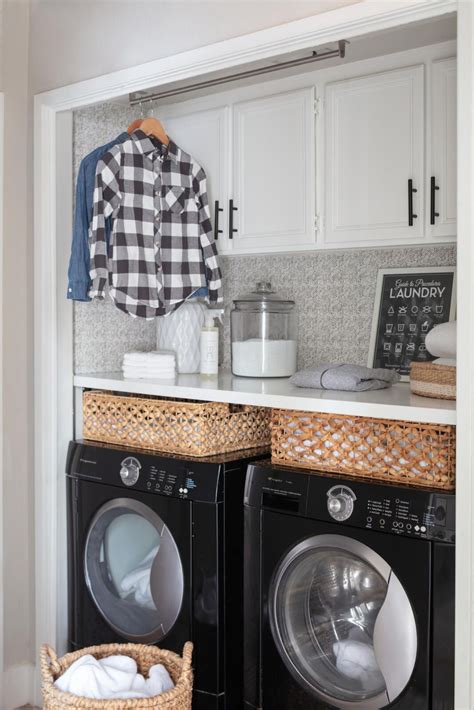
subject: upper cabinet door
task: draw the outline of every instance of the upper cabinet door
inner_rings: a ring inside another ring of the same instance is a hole
[[[432,68],[431,105],[431,171],[429,177],[429,208],[428,221],[432,237],[451,237],[456,235],[457,190],[456,183],[457,162],[456,158],[457,148],[457,138],[456,123],[457,119],[456,58],[450,58],[434,62]]]
[[[229,156],[229,110],[226,106],[213,109],[193,112],[181,115],[177,114],[163,120],[167,132],[176,143],[202,166],[206,174],[209,204],[214,230],[215,226],[215,201],[219,200],[219,207],[225,211],[218,214],[218,227],[222,234],[215,233],[219,250],[224,250],[227,237],[226,222],[227,224]]]
[[[422,241],[424,237],[424,66],[420,65],[330,84],[326,88],[327,110],[325,119],[326,133],[326,208],[324,236],[325,246],[364,246]]]
[[[234,104],[233,123],[233,184],[232,195],[235,208],[233,219],[232,252],[284,251],[315,244],[314,177],[315,148],[314,143],[314,88],[308,88]]]

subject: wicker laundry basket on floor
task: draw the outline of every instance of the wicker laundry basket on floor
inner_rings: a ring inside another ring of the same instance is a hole
[[[83,710],[190,710],[192,706],[193,672],[191,666],[193,645],[189,642],[184,645],[182,657],[175,653],[152,646],[133,644],[112,644],[89,647],[76,652],[70,653],[58,658],[52,648],[47,645],[42,646],[40,654],[40,663],[42,678],[42,693],[44,701],[43,710],[64,710],[77,708]],[[55,680],[60,676],[79,658],[89,653],[98,659],[119,654],[129,656],[135,660],[140,673],[147,675],[151,666],[161,663],[166,667],[175,684],[175,688],[155,697],[139,699],[96,700],[61,691],[54,686]]]

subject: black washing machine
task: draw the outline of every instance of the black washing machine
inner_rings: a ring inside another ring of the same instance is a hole
[[[255,452],[242,452],[202,459],[187,459],[89,442],[72,442],[69,447],[67,467],[69,604],[69,645],[72,650],[96,644],[127,641],[154,644],[180,652],[188,639],[194,642],[195,694],[192,708],[211,710],[242,710],[243,585],[243,493],[248,457],[255,458]]]
[[[266,463],[250,465],[245,492],[245,707],[267,710],[324,710],[336,708],[347,710],[377,710],[388,707],[398,710],[454,710],[454,646],[455,494],[382,484],[276,467]]]

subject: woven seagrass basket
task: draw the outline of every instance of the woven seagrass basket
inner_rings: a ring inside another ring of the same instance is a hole
[[[152,646],[133,644],[112,644],[89,647],[58,658],[52,648],[47,645],[42,646],[40,654],[40,663],[42,678],[42,692],[44,703],[43,710],[64,710],[77,708],[83,710],[190,710],[192,706],[193,672],[191,667],[193,645],[189,642],[184,645],[182,657],[175,653]],[[146,676],[153,665],[160,663],[166,667],[175,684],[173,689],[154,697],[141,699],[129,699],[99,700],[82,697],[66,692],[62,692],[54,686],[54,682],[79,658],[89,653],[98,659],[118,654],[127,655],[137,661],[138,671]]]
[[[410,377],[410,386],[413,393],[421,396],[444,399],[456,400],[456,367],[425,362],[414,362],[411,364]]]
[[[271,437],[271,410],[266,408],[207,402],[177,401],[146,397],[125,396],[101,391],[86,391],[83,396],[83,437],[90,440],[125,445],[164,452],[201,457],[270,445]]]
[[[405,484],[452,490],[455,484],[455,426],[414,423],[362,417],[293,411],[275,409],[273,413],[272,438],[272,461],[286,465]]]

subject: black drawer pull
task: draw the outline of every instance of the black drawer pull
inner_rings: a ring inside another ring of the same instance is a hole
[[[223,208],[219,208],[219,202],[220,201],[216,200],[214,206],[214,238],[216,242],[218,239],[218,235],[223,233],[223,230],[219,229],[219,212],[224,212]]]
[[[436,191],[440,189],[436,184],[436,180],[433,175],[430,180],[430,224],[435,226],[435,218],[440,216],[436,209]]]
[[[413,220],[419,216],[413,212],[413,193],[417,193],[417,189],[413,187],[413,180],[408,178],[408,225],[413,227]]]
[[[234,217],[234,211],[237,211],[238,208],[234,206],[234,202],[232,198],[229,201],[229,239],[233,239],[233,234],[237,232],[238,230],[234,228],[233,224],[235,223],[233,221]]]

